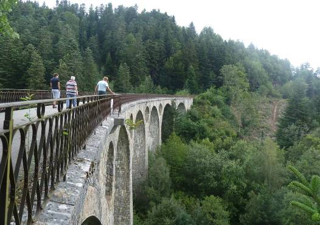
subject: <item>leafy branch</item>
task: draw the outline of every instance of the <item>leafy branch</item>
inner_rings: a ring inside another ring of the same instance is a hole
[[[0,1],[0,36],[7,36],[13,38],[19,38],[19,34],[14,31],[10,25],[7,17],[10,12],[12,11],[12,7],[16,4],[17,4],[18,0],[3,0],[5,1]]]
[[[310,184],[307,180],[296,168],[292,166],[288,166],[289,169],[294,173],[298,180],[299,181],[293,181],[289,184],[289,188],[300,193],[304,196],[303,200],[299,201],[291,201],[291,205],[292,205],[310,214],[313,221],[320,221],[319,206],[320,208],[320,195],[319,197],[320,189],[320,177],[316,175],[312,176]]]
[[[30,104],[32,105],[29,105],[25,107],[22,108],[27,109],[29,110],[25,113],[24,117],[28,119],[30,121],[32,121],[34,118],[35,117],[31,117],[30,109],[35,105]],[[19,98],[22,100],[25,101],[29,101],[33,99],[34,94],[27,93],[27,96]]]
[[[126,119],[126,123],[129,127],[130,130],[133,130],[140,126],[142,124],[143,120],[140,120],[135,123],[134,124],[133,120],[129,119]]]

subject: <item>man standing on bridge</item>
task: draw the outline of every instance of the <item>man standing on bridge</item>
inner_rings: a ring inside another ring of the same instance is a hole
[[[66,108],[70,108],[71,103],[69,102],[72,101],[73,108],[74,107],[77,105],[76,102],[77,101],[75,97],[78,95],[78,89],[76,81],[74,76],[71,76],[70,80],[66,83],[66,93],[68,100],[66,102]],[[74,99],[69,99],[72,98]]]
[[[98,93],[98,95],[106,95],[107,93],[107,89],[111,94],[115,94],[114,93],[109,87],[108,82],[108,77],[105,76],[102,80],[98,82],[95,88],[95,93]]]
[[[53,77],[50,81],[50,87],[51,85],[53,99],[59,99],[60,97],[60,89],[59,74],[54,72]],[[53,108],[56,108],[56,101],[54,101],[53,104]]]

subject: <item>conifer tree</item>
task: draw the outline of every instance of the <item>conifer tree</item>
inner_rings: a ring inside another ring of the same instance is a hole
[[[69,68],[64,60],[60,59],[62,60],[59,60],[59,66],[57,67],[55,71],[59,74],[59,78],[61,86],[61,89],[65,90],[65,85],[66,83],[70,78],[73,74],[69,69]]]
[[[185,85],[185,89],[189,90],[189,93],[194,94],[199,93],[198,83],[196,73],[193,67],[191,65],[188,70],[186,83]]]
[[[291,146],[298,140],[303,136],[308,133],[311,127],[311,119],[308,110],[310,109],[308,105],[308,101],[306,98],[306,84],[302,82],[296,81],[293,86],[294,92],[292,96],[289,100],[288,105],[285,110],[285,112],[283,116],[280,120],[279,126],[276,135],[278,144],[282,147],[287,148]]]
[[[91,49],[89,48],[87,48],[84,54],[83,67],[83,77],[86,81],[84,84],[83,90],[85,90],[89,91],[94,89],[95,85],[99,78],[98,74],[99,75],[96,63],[95,63],[93,58]]]
[[[23,73],[25,72],[23,66],[23,62],[29,59],[24,59],[22,56],[23,46],[20,39],[12,39],[4,37],[0,37],[0,76],[2,80],[3,87],[8,88],[26,88],[25,82],[16,82],[21,80]],[[22,63],[16,63],[20,61]]]
[[[153,82],[150,76],[146,76],[145,78],[139,86],[134,90],[138,93],[154,93],[154,91],[155,87]]]
[[[127,93],[132,91],[132,85],[130,82],[130,69],[127,65],[126,63],[120,65],[117,75],[117,78],[115,83],[115,87],[118,92],[120,92]]]
[[[110,74],[112,78],[113,78],[117,77],[115,75],[115,66],[112,60],[111,55],[109,52],[107,55],[106,62],[104,68],[104,74]]]
[[[43,61],[40,55],[35,51],[32,53],[31,60],[31,64],[27,72],[28,77],[27,78],[27,85],[29,89],[37,90],[45,89],[46,85],[45,86],[45,81],[44,77],[45,73],[45,68],[43,64]]]
[[[304,196],[303,201],[293,201],[290,203],[294,206],[299,208],[304,211],[310,215],[313,221],[320,221],[320,194],[319,196],[320,190],[320,177],[316,175],[312,176],[310,183],[307,180],[297,169],[292,166],[287,167],[292,171],[298,180],[299,181],[292,181],[289,185],[290,188],[300,193]]]
[[[63,83],[66,82],[70,79],[70,76],[74,76],[76,77],[76,81],[78,84],[78,89],[80,90],[84,90],[88,88],[87,85],[87,81],[83,76],[83,64],[82,57],[79,51],[77,50],[65,55],[61,61],[59,66],[59,71],[61,72],[58,72],[60,76],[61,84],[65,84]],[[60,65],[62,66],[62,71],[60,71]],[[91,89],[94,87],[90,87]]]
[[[130,69],[131,77],[131,82],[135,87],[139,85],[144,79],[147,74],[147,70],[145,58],[145,50],[143,45],[142,42],[139,37],[137,38],[134,37],[133,34],[129,34],[126,39],[126,48],[124,57],[122,61],[127,63]]]
[[[45,28],[40,31],[40,39],[41,39],[39,44],[37,47],[37,49],[39,53],[43,60],[44,65],[46,70],[45,74],[47,75],[45,77],[46,79],[48,83],[51,78],[51,75],[53,70],[56,65],[56,64],[54,61],[55,58],[53,52],[53,46],[52,33],[47,29],[49,28]]]

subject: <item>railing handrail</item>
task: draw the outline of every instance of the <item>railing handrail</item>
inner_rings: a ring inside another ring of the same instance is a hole
[[[57,99],[47,99],[39,100],[21,101],[5,103],[0,103],[0,108],[17,107],[29,105],[40,104],[47,103],[51,103],[57,101],[64,101],[70,99],[68,98],[61,98]],[[72,99],[80,99],[93,97],[106,96],[118,96],[116,95],[86,95],[84,96],[80,96],[72,97]]]
[[[49,88],[46,90],[41,90],[35,89],[37,90],[31,89],[20,89],[6,88],[2,88],[1,87],[0,92],[3,91],[29,91],[44,92],[52,90]]]

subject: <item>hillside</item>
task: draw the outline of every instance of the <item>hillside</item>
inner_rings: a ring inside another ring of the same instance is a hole
[[[186,88],[191,94],[198,94],[213,86],[220,88],[223,83],[221,70],[224,65],[238,65],[246,73],[250,86],[250,91],[259,91],[265,94],[274,95],[274,86],[283,85],[293,77],[290,61],[281,59],[265,50],[256,49],[254,45],[246,47],[240,41],[224,40],[211,28],[204,28],[198,35],[192,22],[189,27],[181,27],[176,24],[174,17],[155,10],[148,12],[144,11],[138,14],[137,8],[120,6],[116,9],[110,3],[97,8],[88,8],[84,5],[72,4],[65,0],[58,2],[57,7],[52,9],[37,4],[29,1],[25,2],[20,1],[9,16],[9,22],[16,32],[20,35],[19,39],[0,37],[0,72],[0,86],[7,88],[32,88],[39,89],[48,88],[48,83],[53,73],[59,72],[62,83],[66,82],[72,74],[76,77],[80,90],[93,90],[96,83],[104,75],[108,75],[117,92],[142,92],[173,93]],[[127,81],[126,85],[122,85],[123,80]],[[37,72],[31,72],[37,67]]]
[[[260,128],[257,134],[260,132],[261,136],[263,132],[264,137],[276,138],[275,137],[276,131],[279,123],[279,119],[283,114],[287,104],[287,101],[283,99],[275,98],[264,98],[259,101],[258,110],[260,117],[259,121],[260,127]],[[255,137],[258,138],[260,137]]]

